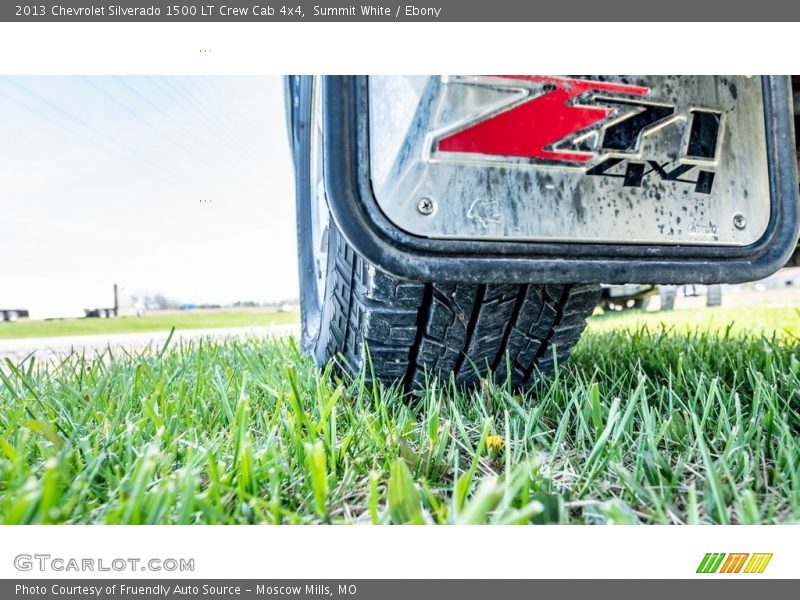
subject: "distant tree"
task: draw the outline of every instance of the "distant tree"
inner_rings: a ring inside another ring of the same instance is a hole
[[[151,300],[156,309],[162,310],[171,309],[176,309],[180,305],[176,301],[169,298],[164,295],[159,293],[153,296]]]

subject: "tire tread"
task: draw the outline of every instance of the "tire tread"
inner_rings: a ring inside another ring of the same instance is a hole
[[[595,285],[546,285],[422,283],[400,280],[380,271],[357,255],[339,234],[334,231],[330,241],[335,252],[329,289],[334,309],[329,324],[328,342],[319,358],[324,361],[334,359],[347,371],[353,371],[370,359],[376,377],[388,384],[402,379],[406,388],[421,388],[431,375],[446,379],[452,374],[458,386],[473,385],[493,370],[498,382],[509,376],[514,387],[523,386],[539,375],[551,372],[557,362],[564,361],[584,330],[586,319],[599,301],[600,287]]]

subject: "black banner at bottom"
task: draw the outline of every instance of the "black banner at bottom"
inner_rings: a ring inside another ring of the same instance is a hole
[[[175,579],[151,580],[76,579],[0,580],[0,598],[64,600],[141,600],[203,598],[210,600],[281,598],[305,600],[327,598],[369,600],[386,600],[414,598],[458,598],[462,600],[496,600],[500,598],[543,597],[589,598],[614,594],[617,599],[673,600],[677,597],[708,597],[724,595],[727,600],[753,600],[759,596],[782,598],[797,597],[798,581],[762,579],[757,576],[745,577],[711,575],[689,580],[423,580],[418,579],[378,580],[284,580],[230,579],[208,580]]]

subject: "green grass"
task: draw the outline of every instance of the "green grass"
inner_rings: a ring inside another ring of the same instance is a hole
[[[782,340],[800,341],[800,308],[794,308],[767,306],[744,306],[740,307],[723,307],[707,308],[696,310],[686,309],[663,312],[628,311],[604,314],[593,317],[590,321],[589,330],[595,332],[604,332],[622,328],[633,329],[645,327],[652,329],[659,329],[665,327],[677,333],[687,333],[697,331],[725,332],[729,328],[731,334],[742,334],[776,336]]]
[[[289,341],[236,341],[192,343],[143,355],[117,355],[95,363],[74,354],[56,367],[6,364],[0,372],[0,523],[26,523],[787,523],[800,521],[800,349],[792,337],[750,337],[726,328],[700,332],[650,329],[605,331],[611,318],[595,319],[569,363],[522,395],[512,394],[501,381],[464,394],[435,381],[413,400],[363,381],[340,382],[321,374]],[[616,323],[635,322],[633,314]]]
[[[196,310],[188,311],[148,314],[141,317],[124,317],[109,319],[90,318],[34,321],[22,320],[12,323],[0,321],[0,339],[9,339],[94,334],[105,334],[162,331],[169,331],[174,327],[178,329],[198,329],[228,327],[237,327],[294,323],[300,320],[297,312],[279,312],[271,310]]]

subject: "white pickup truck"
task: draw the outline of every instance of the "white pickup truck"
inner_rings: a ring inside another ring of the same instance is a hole
[[[400,381],[407,390],[421,387],[429,375],[454,376],[456,384],[476,385],[490,372],[520,388],[565,360],[606,289],[607,303],[623,305],[611,292],[623,291],[632,305],[640,298],[623,287],[695,285],[718,291],[718,285],[757,281],[796,261],[800,226],[796,134],[800,104],[800,78],[787,76],[568,76],[522,74],[514,75],[372,76],[293,76],[286,79],[286,106],[295,166],[303,348],[322,365],[334,360],[343,372],[368,364],[367,372],[388,383]]]

